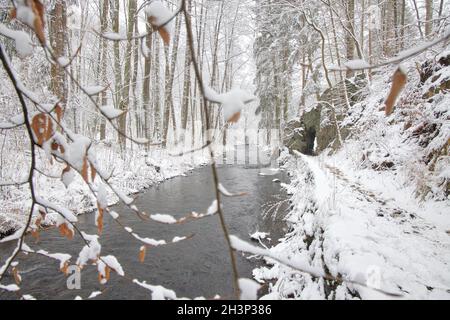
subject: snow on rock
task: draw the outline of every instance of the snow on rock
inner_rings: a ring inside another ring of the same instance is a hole
[[[257,295],[258,291],[261,287],[262,286],[253,280],[249,279],[242,278],[238,280],[240,291],[241,292],[240,297],[241,300],[257,300]]]

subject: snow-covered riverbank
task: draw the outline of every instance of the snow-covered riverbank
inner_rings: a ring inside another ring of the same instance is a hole
[[[269,266],[256,269],[253,274],[258,281],[275,281],[265,299],[376,299],[389,297],[369,287],[398,293],[408,299],[450,299],[450,201],[448,197],[449,165],[448,153],[440,155],[450,136],[450,94],[439,93],[430,100],[421,98],[433,85],[430,79],[423,87],[418,86],[418,76],[414,66],[409,64],[410,82],[395,113],[387,119],[379,106],[387,94],[388,74],[374,78],[367,98],[355,106],[344,121],[354,123],[353,132],[337,153],[323,152],[320,156],[312,157],[296,153],[292,155],[285,154],[281,159],[292,178],[291,184],[284,186],[292,196],[292,208],[286,219],[291,228],[279,244],[270,249],[276,254],[294,260],[306,261],[313,267],[323,270],[333,276],[367,283],[368,287],[345,282],[341,285],[309,276],[268,260]],[[408,105],[421,104],[420,114],[411,112]],[[448,74],[450,67],[445,67],[432,79],[439,79],[440,74]]]
[[[182,157],[171,156],[167,150],[153,149],[148,152],[144,151],[130,151],[125,158],[120,157],[118,151],[111,147],[97,144],[95,151],[100,166],[111,175],[110,183],[127,195],[135,194],[163,181],[185,174],[195,168],[209,162],[205,155],[186,155]],[[57,169],[49,162],[39,164],[42,171],[53,177],[53,178],[40,174],[36,175],[35,185],[40,194],[45,195],[47,199],[53,203],[63,206],[71,210],[76,214],[80,214],[90,212],[96,208],[96,201],[80,176],[76,176],[67,189],[60,178],[63,166]],[[0,238],[20,228],[25,222],[30,206],[30,195],[28,187],[26,185],[19,187],[2,187],[0,194],[0,200],[2,204],[0,208]],[[11,172],[15,175],[10,176],[7,180],[18,181],[27,172]],[[117,203],[118,199],[111,190],[108,190],[108,201],[110,205]],[[52,215],[47,218],[51,221]]]

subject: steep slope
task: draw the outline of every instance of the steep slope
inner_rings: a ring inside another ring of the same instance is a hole
[[[346,282],[339,284],[313,278],[277,264],[254,270],[255,278],[261,281],[275,280],[266,298],[325,299],[368,299],[393,298],[371,288],[398,293],[409,299],[450,299],[450,205],[449,190],[450,172],[448,146],[450,135],[450,95],[447,88],[450,78],[450,67],[439,63],[449,55],[445,53],[422,65],[420,75],[413,63],[405,66],[408,70],[409,83],[392,116],[386,118],[381,108],[388,91],[392,69],[375,76],[367,89],[369,95],[353,107],[340,124],[352,123],[352,132],[338,151],[327,150],[316,157],[299,154],[284,154],[281,161],[292,176],[292,184],[285,186],[292,195],[292,209],[286,217],[290,230],[273,251],[286,256],[307,258],[312,266],[321,268],[332,275],[367,283],[367,287]]]

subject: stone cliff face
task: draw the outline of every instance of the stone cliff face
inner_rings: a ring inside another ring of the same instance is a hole
[[[361,100],[364,96],[364,90],[366,83],[363,77],[359,76],[351,80],[346,80],[337,84],[332,88],[327,90],[322,94],[318,103],[308,110],[298,119],[293,120],[288,123],[285,129],[284,137],[284,144],[291,150],[295,150],[307,155],[313,155],[322,152],[327,149],[336,150],[339,146],[339,134],[344,141],[351,133],[351,124],[342,125],[344,120],[351,112],[348,107],[353,105]]]

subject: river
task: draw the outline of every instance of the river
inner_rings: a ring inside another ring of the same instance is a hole
[[[135,278],[153,285],[161,285],[176,292],[179,297],[193,298],[202,296],[209,299],[218,294],[223,298],[232,298],[232,276],[228,253],[218,217],[214,216],[182,225],[164,225],[139,220],[130,210],[122,205],[117,205],[112,209],[120,214],[122,221],[141,236],[169,240],[177,236],[195,235],[193,238],[176,244],[148,249],[144,263],[138,262],[139,249],[141,245],[109,218],[105,215],[104,228],[100,241],[102,245],[102,255],[115,255],[125,271],[128,279],[122,278],[112,272],[110,281],[105,285],[99,285],[96,267],[86,266],[81,273],[81,290],[67,290],[66,277],[58,270],[58,262],[34,254],[20,259],[19,269],[22,277],[21,294],[30,294],[39,299],[74,299],[77,295],[86,298],[94,291],[102,291],[101,299],[150,299],[150,292],[130,282],[129,278]],[[219,170],[220,182],[231,192],[248,192],[246,196],[223,199],[223,208],[230,233],[250,241],[249,235],[257,231],[270,232],[273,243],[285,233],[281,212],[274,218],[270,215],[264,217],[262,213],[266,204],[287,198],[274,178],[286,183],[287,178],[283,172],[270,176],[261,175],[261,169],[238,166],[221,166]],[[138,195],[135,204],[139,209],[148,213],[168,213],[180,218],[192,211],[203,212],[209,207],[214,197],[211,169],[207,166],[193,171],[184,177],[178,177],[155,186]],[[42,231],[39,243],[27,236],[26,243],[34,249],[44,249],[51,253],[62,252],[71,254],[74,262],[83,245],[80,239],[69,240],[61,238],[57,230]],[[238,262],[239,276],[251,278],[253,269],[262,263],[258,260],[245,258],[238,253]],[[93,214],[79,215],[79,228],[89,233],[96,233]],[[4,261],[15,245],[14,242],[0,245],[0,261]],[[17,295],[0,291],[0,299],[15,299]],[[9,275],[2,284],[14,283]]]

